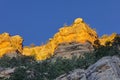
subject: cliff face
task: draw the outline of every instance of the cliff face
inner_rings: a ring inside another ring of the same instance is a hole
[[[22,43],[23,41],[22,37],[18,36],[20,35],[12,36],[11,36],[7,33],[0,34],[0,56],[1,58],[4,54],[8,53],[12,53],[17,51],[24,55],[29,56],[35,56],[36,60],[43,60],[50,57],[50,56],[54,55],[55,50],[59,47],[59,44],[66,43],[76,42],[84,44],[87,42],[89,42],[93,45],[95,44],[93,43],[97,40],[99,41],[101,45],[105,45],[106,41],[108,41],[112,42],[112,41],[115,37],[116,34],[112,34],[111,36],[106,36],[99,39],[97,34],[96,31],[91,28],[84,22],[82,18],[78,18],[74,20],[73,24],[69,26],[65,26],[59,29],[59,32],[56,33],[53,37],[54,38],[50,38],[46,44],[40,46],[30,47],[22,47]]]
[[[92,44],[88,42],[82,43],[74,42],[70,42],[72,43],[63,43],[58,46],[54,53],[54,58],[60,57],[68,59],[72,59],[73,56],[77,56],[79,59],[80,55],[82,58],[84,55],[84,53],[90,53],[94,51],[93,45]]]
[[[23,40],[22,37],[18,36],[20,35],[12,36],[11,37],[8,33],[4,33],[0,35],[0,56],[1,58],[4,54],[9,53],[19,52],[22,53],[22,44]]]

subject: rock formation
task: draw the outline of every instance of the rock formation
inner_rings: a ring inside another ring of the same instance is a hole
[[[50,38],[46,44],[40,46],[28,47],[22,47],[22,44],[23,40],[19,35],[13,36],[11,36],[7,33],[0,34],[0,57],[1,57],[5,54],[12,53],[16,53],[18,52],[24,55],[29,56],[35,56],[36,60],[45,60],[45,59],[50,57],[54,55],[56,48],[59,48],[59,44],[75,42],[79,43],[84,45],[86,42],[90,42],[93,46],[95,41],[99,41],[101,45],[105,45],[106,42],[113,42],[111,41],[115,38],[116,34],[112,34],[111,36],[104,36],[99,39],[97,34],[96,31],[91,28],[84,22],[82,18],[78,18],[74,20],[73,24],[69,26],[65,26],[59,29],[59,32],[56,33],[53,37],[54,38]]]
[[[48,43],[45,44],[45,45],[37,47],[28,48],[24,48],[23,50],[23,54],[26,55],[35,55],[37,60],[43,60],[50,57],[50,56],[54,54],[55,49],[57,48],[59,44],[73,42],[85,43],[87,41],[92,42],[90,43],[94,44],[94,41],[97,40],[98,40],[98,36],[96,32],[97,31],[95,31],[88,26],[82,19],[83,18],[77,18],[73,23],[72,25],[63,27],[64,28],[60,28],[58,33],[55,34],[53,38],[49,39]]]
[[[94,51],[94,49],[91,43],[87,42],[83,43],[73,42],[69,43],[63,43],[58,46],[55,51],[54,56],[55,57],[59,57],[68,58],[72,58],[73,56],[80,57],[81,56],[82,57],[84,53],[89,53]]]
[[[107,41],[108,42],[111,42],[112,43],[114,39],[117,35],[118,34],[114,33],[109,36],[110,35],[104,35],[100,38],[99,39],[101,45],[105,45]]]
[[[54,55],[54,51],[55,51],[57,47],[58,49],[59,44],[66,43],[74,42],[83,43],[83,44],[87,42],[87,41],[93,44],[91,45],[94,45],[94,42],[98,40],[100,43],[100,45],[105,45],[106,42],[113,42],[111,41],[115,38],[116,34],[115,33],[110,36],[108,36],[105,38],[101,38],[99,39],[97,34],[95,30],[91,29],[83,20],[82,18],[79,18],[75,19],[75,20],[72,25],[68,26],[65,26],[59,29],[59,32],[54,35],[53,38],[49,39],[48,43],[47,43],[44,45],[37,47],[31,48],[27,49],[29,48],[23,50],[25,54],[26,52],[25,50],[33,52],[31,53],[28,52],[28,54],[33,54],[34,51],[35,54],[33,55],[36,55],[36,59],[39,60],[43,60],[50,57],[50,56]]]
[[[0,67],[0,80],[2,78],[6,79],[7,77],[8,79],[13,72],[14,74],[15,68],[4,68]],[[3,80],[4,79],[2,79],[2,80]]]
[[[89,68],[85,70],[81,69],[77,69],[73,71],[69,72],[71,73],[61,75],[61,76],[55,79],[56,80],[120,80],[120,58],[116,56],[111,57],[109,56],[105,57],[104,57],[98,61],[94,64],[89,67],[87,67]]]
[[[34,56],[36,60],[40,60],[44,60],[52,56],[53,56],[53,60],[58,57],[67,58],[71,58],[74,56],[78,56],[76,57],[83,56],[84,53],[89,53],[93,51],[94,51],[94,47],[96,43],[95,43],[96,41],[100,42],[99,45],[101,45],[105,46],[106,44],[106,42],[114,43],[115,44],[114,48],[118,48],[119,51],[120,49],[120,45],[117,44],[120,42],[119,40],[114,40],[117,35],[116,33],[111,34],[113,35],[107,36],[109,35],[104,35],[100,38],[98,38],[96,31],[91,28],[84,22],[82,18],[78,18],[74,20],[73,24],[69,26],[65,26],[59,29],[59,32],[58,32],[51,38],[49,40],[46,44],[39,46],[31,46],[33,47],[27,46],[22,46],[23,39],[19,35],[11,36],[7,33],[0,34],[0,57],[2,57],[4,55],[11,58],[12,59],[13,57],[17,58],[21,56],[21,54],[23,55],[30,56]],[[68,73],[64,74],[54,80],[120,80],[120,58],[116,56],[111,57],[109,56],[106,57],[104,57],[98,61],[94,64],[89,67],[86,70],[82,69],[76,69]],[[14,73],[15,69],[16,69],[15,67],[11,68],[1,68],[0,66],[0,79],[3,78],[9,78],[10,76],[10,74]],[[35,76],[34,71],[32,71],[28,70],[27,73],[29,74],[31,74],[27,77],[33,79]],[[118,42],[113,42],[116,41]],[[37,62],[39,63],[39,61]],[[40,61],[41,62],[43,61]]]
[[[89,67],[86,71],[86,75],[88,79],[89,80],[97,80],[95,79],[100,80],[120,80],[120,58],[115,56],[111,57],[110,56],[108,57],[104,57],[94,64]]]
[[[55,79],[56,80],[88,80],[86,78],[85,71],[82,69],[78,69],[74,70],[70,72],[67,74],[67,73],[62,75]]]
[[[6,54],[10,53],[14,53],[18,52],[22,53],[22,44],[23,40],[22,37],[21,37],[18,35],[14,36],[10,36],[9,33],[2,33],[4,34],[0,34],[0,56],[1,58],[4,54],[8,53]]]

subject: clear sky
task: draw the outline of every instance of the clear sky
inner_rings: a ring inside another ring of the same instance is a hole
[[[85,22],[91,26],[93,28],[95,28],[98,33],[98,35],[106,34],[110,34],[113,32],[119,33],[120,29],[120,0],[0,0],[0,34],[4,32],[7,32],[11,34],[11,35],[15,35],[17,34],[23,37],[24,39],[24,45],[28,45],[32,43],[39,45],[42,43],[44,43],[56,33],[61,26],[62,28],[64,24],[71,25],[75,18],[79,17],[83,18]]]

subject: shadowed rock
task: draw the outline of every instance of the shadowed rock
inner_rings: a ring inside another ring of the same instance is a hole
[[[73,71],[68,74],[61,75],[61,76],[55,79],[56,80],[120,80],[120,58],[116,56],[110,57],[109,55],[108,57],[104,57],[98,61],[94,64],[92,65],[86,70],[85,71],[80,69],[77,69]],[[78,74],[79,73],[81,74]]]
[[[61,76],[55,79],[56,80],[86,80],[85,71],[82,69],[76,69],[76,70],[69,72],[71,73],[61,75]]]
[[[86,75],[88,79],[89,80],[120,80],[120,58],[119,58],[115,56],[111,57],[104,57],[97,62],[91,66],[86,70]]]
[[[54,57],[59,57],[68,58],[72,58],[74,56],[78,56],[76,57],[83,56],[84,53],[89,53],[93,51],[94,49],[92,45],[88,42],[82,43],[72,42],[70,43],[63,43],[59,45],[55,51],[55,53]]]
[[[4,68],[0,67],[0,78],[9,78],[10,76],[10,74],[14,73],[15,69],[16,68]]]

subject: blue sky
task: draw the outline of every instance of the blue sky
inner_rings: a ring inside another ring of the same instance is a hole
[[[113,32],[119,33],[120,27],[120,0],[0,0],[0,34],[4,32],[7,32],[11,34],[11,35],[15,35],[17,34],[23,37],[24,39],[24,45],[28,45],[32,43],[39,45],[42,43],[44,43],[56,33],[61,26],[62,28],[64,24],[71,25],[75,18],[79,17],[83,18],[85,22],[91,26],[93,28],[95,28],[98,33],[99,37],[100,36],[103,34],[110,34]]]

